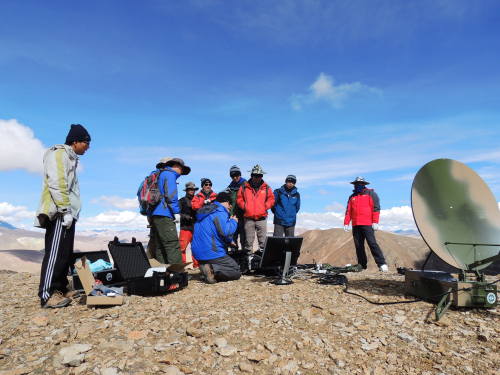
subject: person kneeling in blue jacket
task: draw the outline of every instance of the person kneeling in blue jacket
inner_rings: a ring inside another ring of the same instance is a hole
[[[191,248],[193,257],[201,264],[199,268],[207,283],[213,284],[219,281],[223,281],[238,280],[241,276],[240,267],[226,252],[232,241],[232,236],[238,228],[238,220],[236,216],[229,217],[229,211],[233,203],[231,195],[226,192],[220,192],[212,204],[204,206],[197,211],[197,221],[195,225]]]

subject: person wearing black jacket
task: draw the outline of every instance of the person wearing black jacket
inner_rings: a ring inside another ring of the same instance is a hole
[[[186,264],[186,251],[188,244],[192,242],[193,235],[194,231],[194,227],[196,220],[196,212],[192,208],[191,203],[196,191],[199,189],[194,182],[188,182],[185,186],[186,195],[179,200],[180,212],[180,231],[179,238],[182,254],[183,259],[183,263]],[[193,267],[198,269],[199,264],[193,256]]]

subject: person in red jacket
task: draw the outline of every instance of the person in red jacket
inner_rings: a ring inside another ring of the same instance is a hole
[[[267,211],[274,205],[275,199],[273,191],[263,179],[265,173],[259,165],[255,165],[251,171],[251,179],[244,184],[240,189],[237,196],[237,204],[244,212],[243,216],[245,223],[244,225],[246,238],[245,243],[245,250],[252,252],[254,239],[256,232],[259,245],[259,249],[262,250],[265,242],[267,231]]]
[[[363,177],[358,176],[354,181],[350,183],[354,185],[353,193],[349,198],[344,221],[344,231],[347,231],[350,222],[352,221],[352,234],[355,245],[358,262],[363,269],[367,269],[367,258],[364,243],[366,239],[373,257],[381,272],[387,272],[388,268],[383,254],[376,240],[374,231],[378,230],[378,225],[380,213],[380,209],[379,198],[373,189],[367,189],[366,186],[370,183],[365,181]]]
[[[216,200],[217,194],[212,191],[212,183],[210,179],[206,178],[202,178],[201,181],[202,190],[192,199],[191,206],[194,211],[198,211],[202,206],[211,204]]]

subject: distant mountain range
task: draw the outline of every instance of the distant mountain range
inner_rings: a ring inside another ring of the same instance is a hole
[[[6,222],[0,220],[0,228],[13,229],[11,230],[16,229],[17,229],[17,228]]]

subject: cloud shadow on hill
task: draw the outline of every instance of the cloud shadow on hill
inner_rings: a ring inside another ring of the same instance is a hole
[[[6,253],[14,256],[25,262],[41,263],[43,259],[44,254],[44,250],[25,250],[23,249],[19,250],[15,249],[17,250],[0,250],[0,253]]]

